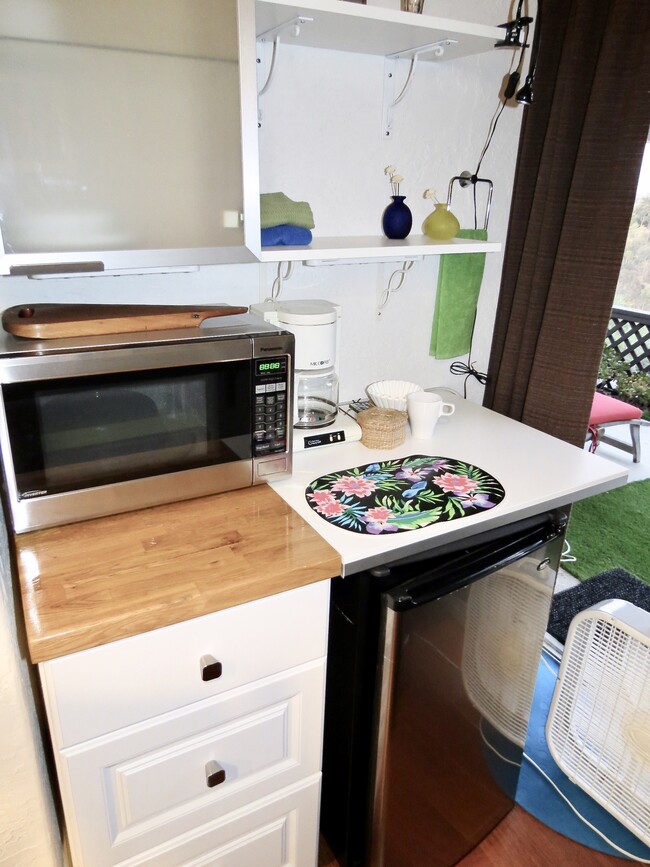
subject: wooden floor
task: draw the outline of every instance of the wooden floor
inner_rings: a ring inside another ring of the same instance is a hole
[[[459,863],[456,867],[563,867],[567,865],[574,867],[619,867],[633,863],[625,859],[612,857],[583,846],[559,834],[542,824],[520,807],[516,807],[481,844]],[[321,839],[318,867],[340,867],[325,842]]]

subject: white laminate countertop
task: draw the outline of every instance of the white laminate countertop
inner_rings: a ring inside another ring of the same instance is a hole
[[[444,543],[458,540],[563,506],[624,484],[628,473],[619,465],[458,397],[449,398],[445,391],[445,399],[457,405],[453,416],[440,418],[431,440],[416,440],[408,436],[403,444],[392,450],[369,449],[359,442],[342,443],[294,453],[292,478],[274,483],[272,488],[340,554],[346,575],[418,553]],[[374,536],[350,531],[332,524],[320,516],[306,503],[305,488],[322,475],[372,463],[418,454],[457,459],[475,465],[494,476],[505,488],[505,499],[495,507],[480,513],[418,529]]]

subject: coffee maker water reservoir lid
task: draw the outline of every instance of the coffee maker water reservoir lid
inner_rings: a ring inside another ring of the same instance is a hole
[[[326,300],[302,300],[282,302],[276,302],[275,307],[279,324],[308,326],[333,324],[337,320],[339,313],[339,307]]]
[[[296,339],[295,348],[295,370],[316,370],[336,366],[338,330],[340,319],[340,306],[324,300],[301,300],[266,302],[250,306],[250,312],[263,317],[266,321],[293,333]]]

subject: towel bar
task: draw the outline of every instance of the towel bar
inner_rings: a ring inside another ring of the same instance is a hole
[[[493,191],[493,184],[492,180],[479,178],[467,171],[463,171],[459,176],[453,176],[449,183],[447,205],[451,206],[454,181],[458,181],[461,187],[465,187],[471,184],[484,183],[488,184],[488,195],[483,229],[487,230],[489,221]]]

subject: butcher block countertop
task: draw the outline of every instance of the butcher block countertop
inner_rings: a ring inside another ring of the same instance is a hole
[[[341,574],[341,556],[267,485],[15,536],[17,568],[19,573],[30,657],[36,663],[165,626]]]

